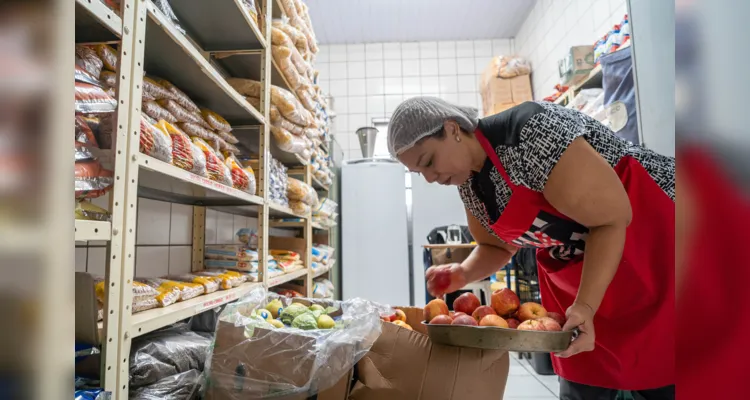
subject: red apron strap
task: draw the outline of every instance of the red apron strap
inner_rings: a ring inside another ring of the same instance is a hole
[[[492,162],[495,167],[506,182],[511,188],[515,188],[517,186],[511,182],[510,178],[499,159],[495,150],[487,138],[483,134],[479,128],[477,128],[474,133],[478,141],[479,141],[485,152]]]

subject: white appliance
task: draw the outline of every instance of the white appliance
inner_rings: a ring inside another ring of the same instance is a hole
[[[359,297],[385,304],[406,306],[410,304],[409,249],[405,179],[405,168],[393,160],[376,158],[344,162],[341,168],[341,216],[342,234],[341,265],[343,299]]]

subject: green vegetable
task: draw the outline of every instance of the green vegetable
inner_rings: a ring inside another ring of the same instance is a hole
[[[325,311],[316,309],[316,310],[311,311],[312,315],[314,316],[316,320],[322,315],[324,315],[324,312]]]
[[[317,329],[318,325],[316,320],[312,313],[307,312],[298,316],[294,319],[292,323],[292,327],[300,329],[307,330]]]
[[[327,314],[331,314],[338,311],[339,310],[335,307],[331,306],[325,309],[325,313]]]
[[[279,319],[286,325],[290,325],[296,317],[302,314],[309,312],[306,306],[296,303],[294,303],[282,311]]]
[[[325,310],[326,309],[322,306],[317,304],[314,304],[309,307],[310,311],[315,311],[320,310],[318,311],[324,312]]]

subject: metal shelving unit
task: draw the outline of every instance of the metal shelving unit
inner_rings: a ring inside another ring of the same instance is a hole
[[[262,33],[241,0],[184,0],[172,2],[173,9],[187,35],[183,34],[150,0],[122,0],[119,15],[98,0],[75,0],[75,21],[76,43],[117,43],[119,50],[119,66],[117,88],[118,103],[115,146],[111,151],[115,180],[110,197],[111,222],[76,220],[75,225],[75,241],[101,241],[107,245],[104,320],[90,327],[101,343],[101,386],[113,393],[113,399],[128,399],[129,359],[132,339],[236,300],[259,286],[270,288],[292,282],[303,288],[306,296],[312,296],[312,278],[328,272],[311,270],[313,231],[324,232],[326,228],[313,223],[310,215],[296,215],[291,209],[269,201],[269,156],[273,155],[309,184],[322,191],[329,189],[313,178],[309,162],[296,155],[283,152],[274,144],[268,127],[271,83],[291,89],[271,56],[271,16],[281,14],[277,0],[263,0],[266,26]],[[168,306],[132,314],[131,309],[135,263],[138,197],[193,206],[192,271],[203,270],[206,208],[257,218],[259,265],[258,282],[245,284],[229,290],[222,290]],[[184,170],[139,152],[142,88],[144,72],[169,80],[199,104],[216,111],[229,121],[240,142],[238,148],[259,157],[257,195],[251,195]],[[272,278],[268,277],[269,228],[295,229],[305,242],[304,262],[305,268]],[[240,77],[247,73],[262,83],[261,108],[257,110],[226,82],[230,75]],[[276,224],[271,219],[294,218],[300,222]],[[226,58],[214,57],[223,52],[238,52],[243,54]],[[229,60],[242,61],[243,70],[233,68]],[[23,232],[15,232],[12,238],[23,238]]]

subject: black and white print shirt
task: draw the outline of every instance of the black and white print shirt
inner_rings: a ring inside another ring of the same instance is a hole
[[[640,163],[654,180],[671,199],[675,201],[675,161],[673,157],[664,156],[618,137],[607,127],[583,113],[547,102],[527,102],[503,112],[480,120],[478,127],[494,148],[512,183],[542,193],[553,168],[572,141],[581,135],[613,168],[624,156],[631,156]],[[461,198],[468,210],[494,235],[490,226],[497,221],[507,205],[512,194],[512,190],[488,158],[482,170],[459,187]],[[527,243],[513,243],[523,245]]]

